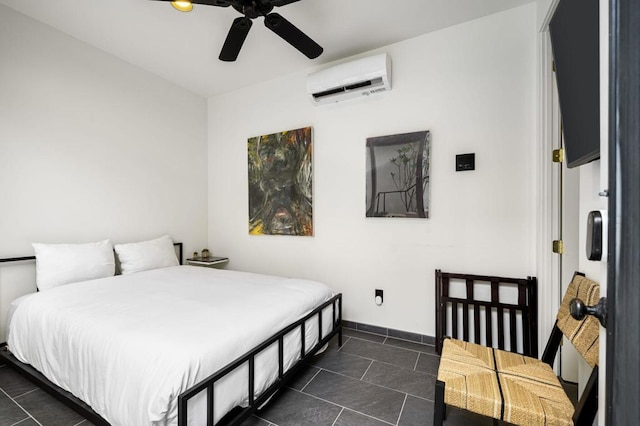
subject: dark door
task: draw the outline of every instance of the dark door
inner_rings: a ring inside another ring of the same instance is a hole
[[[609,244],[608,281],[609,321],[607,329],[606,404],[606,425],[613,426],[640,425],[640,231],[640,0],[610,0],[610,116],[609,167]]]

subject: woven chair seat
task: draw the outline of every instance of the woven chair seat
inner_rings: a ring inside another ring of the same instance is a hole
[[[574,406],[566,394],[554,372],[548,364],[534,358],[453,339],[445,339],[443,346],[438,376],[438,380],[445,382],[445,404],[517,425],[548,425],[573,425]]]

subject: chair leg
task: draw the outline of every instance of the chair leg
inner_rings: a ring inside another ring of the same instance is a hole
[[[440,381],[436,380],[435,388],[434,405],[434,426],[442,426],[443,422],[446,417],[446,406],[444,401],[445,389],[445,382]]]
[[[583,392],[582,396],[578,402],[573,418],[575,426],[588,426],[592,425],[597,414],[598,402],[598,378],[599,372],[597,364],[593,369]]]

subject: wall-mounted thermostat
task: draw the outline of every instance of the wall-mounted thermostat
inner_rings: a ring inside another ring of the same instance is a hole
[[[607,218],[607,210],[597,210],[589,212],[587,220],[586,252],[588,260],[599,261],[607,258],[606,253],[606,246],[607,242],[606,238]]]

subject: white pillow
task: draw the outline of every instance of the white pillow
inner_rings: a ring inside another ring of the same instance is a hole
[[[108,239],[100,242],[81,244],[51,244],[33,243],[36,259],[36,276],[37,286],[40,291],[48,290],[54,287],[71,283],[111,276],[115,275],[115,262],[112,245]]]
[[[171,237],[165,236],[152,240],[137,243],[121,244],[115,245],[115,250],[120,263],[122,274],[127,274],[152,269],[174,266],[179,264]]]

